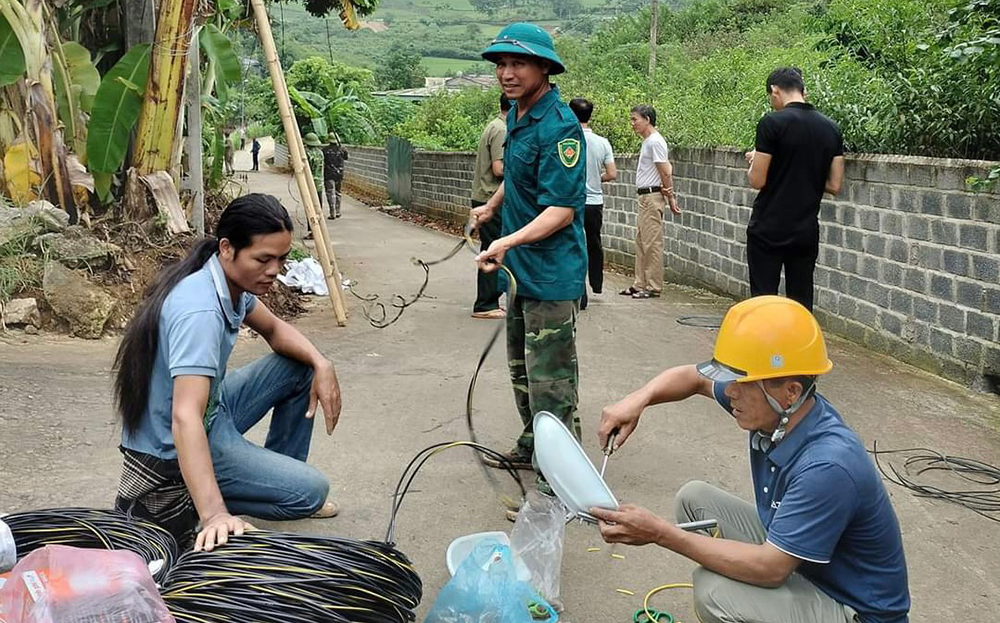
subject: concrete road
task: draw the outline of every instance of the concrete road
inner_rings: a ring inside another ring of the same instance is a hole
[[[331,438],[317,426],[310,461],[332,479],[332,495],[344,508],[338,518],[273,524],[266,527],[318,534],[382,539],[387,523],[391,492],[406,462],[425,445],[467,437],[463,413],[466,388],[480,352],[495,324],[469,318],[475,293],[475,271],[468,253],[432,269],[426,298],[409,308],[393,326],[380,331],[367,324],[357,300],[350,300],[349,326],[337,329],[327,300],[313,299],[314,310],[295,323],[337,364],[344,397],[342,422]],[[110,369],[117,339],[90,341],[12,333],[0,337],[0,512],[73,505],[108,507],[113,499],[119,474],[118,433],[110,400]],[[820,387],[869,446],[876,440],[885,449],[923,446],[1000,465],[999,402],[838,340],[830,340],[835,368]],[[682,326],[676,320],[687,315],[721,315],[730,302],[690,288],[669,287],[661,300],[634,301],[612,294],[629,281],[609,274],[605,294],[580,316],[578,341],[581,372],[580,412],[584,423],[586,449],[595,460],[599,457],[594,431],[602,407],[627,393],[665,367],[710,357],[715,331]],[[916,497],[904,489],[887,486],[901,522],[909,566],[914,622],[996,622],[1000,616],[1000,526],[961,507]],[[750,499],[746,437],[714,403],[697,397],[684,403],[650,409],[632,441],[609,461],[607,480],[619,499],[635,502],[669,516],[675,491],[688,479],[703,479]],[[452,538],[479,531],[508,529],[496,491],[489,486],[468,450],[459,449],[432,458],[417,479],[398,519],[398,547],[412,558],[425,584],[421,618],[447,579],[443,553]],[[577,623],[628,621],[647,590],[665,583],[689,581],[692,565],[680,556],[654,548],[607,547],[592,526],[569,526],[561,575],[566,621]],[[422,273],[409,258],[435,259],[450,249],[457,239],[407,224],[348,200],[342,218],[329,224],[342,271],[365,293],[410,295],[420,286]],[[482,443],[507,451],[519,429],[501,348],[488,358],[476,394],[476,428]],[[280,196],[296,212],[295,188],[284,175],[250,172],[248,187]],[[694,618],[687,589],[661,592],[652,603],[690,623]],[[241,338],[230,365],[244,365],[268,349],[261,339]],[[260,426],[250,434],[260,443],[264,433]],[[631,597],[616,592],[617,587],[634,591]]]

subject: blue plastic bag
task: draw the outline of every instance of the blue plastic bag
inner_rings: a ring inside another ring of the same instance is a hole
[[[543,600],[529,584],[517,579],[510,548],[499,543],[486,541],[480,543],[459,567],[454,576],[440,591],[424,623],[556,623],[558,616],[549,604]]]

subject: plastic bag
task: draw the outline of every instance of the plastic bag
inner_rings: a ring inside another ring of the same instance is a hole
[[[460,566],[454,576],[441,590],[424,623],[556,623],[559,615],[526,583],[517,579],[511,552],[508,546],[493,542],[486,541],[479,543]]]
[[[324,296],[329,293],[322,267],[316,259],[309,257],[299,261],[287,261],[285,274],[276,276],[279,281],[293,289],[298,289],[305,293],[313,293]]]
[[[17,564],[0,590],[0,597],[7,623],[121,623],[176,623],[160,597],[146,564],[138,555],[130,551],[86,549],[50,544],[31,553]]]
[[[516,556],[522,561],[531,573],[531,584],[544,598],[559,609],[561,567],[567,510],[557,498],[536,493],[530,493],[518,513],[517,519],[511,533],[511,548]]]

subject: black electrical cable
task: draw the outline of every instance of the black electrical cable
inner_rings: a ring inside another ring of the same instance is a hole
[[[391,545],[395,545],[395,533],[396,517],[404,499],[416,475],[423,466],[431,457],[440,452],[454,447],[468,447],[477,452],[477,456],[482,455],[490,456],[499,462],[518,485],[522,499],[526,494],[526,490],[518,472],[506,456],[499,452],[471,441],[461,440],[462,441],[442,442],[431,445],[417,453],[404,470],[395,488],[392,499],[392,506],[389,523],[386,534],[385,541]]]
[[[875,441],[871,450],[876,465],[884,477],[892,483],[910,490],[918,497],[937,499],[960,505],[992,521],[1000,522],[1000,468],[974,459],[948,455],[923,447],[888,450],[879,450]],[[947,489],[914,479],[928,472],[944,472],[979,487],[969,489]],[[883,465],[880,456],[891,454],[908,454],[900,471],[886,459],[887,470]]]
[[[422,582],[407,557],[386,543],[261,531],[252,531],[240,536],[230,535],[228,544],[209,552],[188,552],[181,557],[168,574],[161,593],[167,607],[179,622],[206,623],[271,623],[350,622],[365,623],[406,622],[415,620],[415,609],[422,598]]]
[[[56,544],[84,548],[114,550],[129,550],[140,556],[148,564],[160,560],[163,565],[152,576],[159,583],[177,559],[178,546],[172,535],[162,528],[146,520],[129,516],[119,511],[82,508],[59,508],[9,514],[0,519],[8,525],[14,538],[18,559],[43,546]]]

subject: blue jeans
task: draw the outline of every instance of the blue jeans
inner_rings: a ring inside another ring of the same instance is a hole
[[[306,463],[314,420],[305,418],[309,403],[313,372],[311,367],[276,354],[271,354],[228,374],[221,384],[217,409],[208,432],[208,437],[216,479],[229,512],[270,520],[286,520],[307,517],[321,508],[327,498],[329,483],[321,473]],[[272,407],[273,412],[264,448],[244,439],[243,434],[260,421]]]

